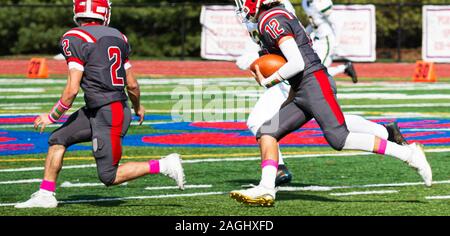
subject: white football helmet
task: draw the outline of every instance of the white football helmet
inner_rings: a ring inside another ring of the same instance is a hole
[[[73,0],[74,21],[78,26],[78,18],[88,18],[102,20],[105,26],[109,25],[111,13],[111,2],[108,0]]]
[[[309,6],[315,8],[315,10],[327,16],[328,16],[331,14],[333,6],[333,4],[332,0],[308,0]]]

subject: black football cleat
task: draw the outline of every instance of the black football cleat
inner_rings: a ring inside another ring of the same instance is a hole
[[[275,186],[277,187],[286,184],[290,183],[292,179],[292,175],[289,171],[286,165],[279,165],[278,168],[277,175],[275,181]]]
[[[400,145],[408,145],[408,143],[401,133],[399,128],[397,124],[397,122],[393,122],[385,125],[384,125],[386,128],[388,132],[388,141],[394,142]]]
[[[350,61],[348,61],[344,64],[346,65],[346,69],[345,69],[344,73],[352,78],[352,82],[355,83],[359,82],[358,81],[358,78],[352,62]]]

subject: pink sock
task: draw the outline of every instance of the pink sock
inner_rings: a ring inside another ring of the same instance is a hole
[[[262,169],[264,169],[264,167],[268,166],[272,166],[278,169],[278,163],[276,161],[269,159],[262,161],[261,166]]]
[[[56,183],[51,181],[43,180],[40,186],[40,189],[47,190],[45,191],[55,192],[56,188]]]
[[[160,172],[160,165],[159,160],[150,160],[149,163],[149,173],[152,174],[159,174]]]
[[[379,154],[384,155],[386,151],[387,142],[388,141],[383,139],[377,138],[375,140],[374,148],[373,152]]]

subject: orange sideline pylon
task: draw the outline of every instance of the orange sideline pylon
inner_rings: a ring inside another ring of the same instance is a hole
[[[422,61],[417,61],[415,66],[415,70],[413,76],[413,82],[436,82],[437,80],[435,72],[435,68],[434,63],[430,62]]]
[[[45,58],[32,58],[29,63],[27,73],[27,77],[30,78],[49,78],[48,69],[47,63]]]

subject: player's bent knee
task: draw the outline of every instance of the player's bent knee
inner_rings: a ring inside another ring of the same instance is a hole
[[[346,137],[348,135],[348,131],[347,134],[340,134],[336,132],[329,132],[325,131],[324,134],[325,137],[329,145],[335,150],[340,151],[344,148]]]
[[[52,133],[48,140],[48,142],[49,146],[60,145],[67,147],[67,144],[66,139],[56,133]]]
[[[110,186],[114,185],[115,182],[117,169],[114,171],[99,171],[98,176],[100,181],[106,186]]]
[[[260,131],[262,129],[258,129],[256,136],[256,138],[258,141],[264,138],[265,137],[269,137],[275,139],[277,142],[279,139],[279,135],[276,133],[264,133]]]

